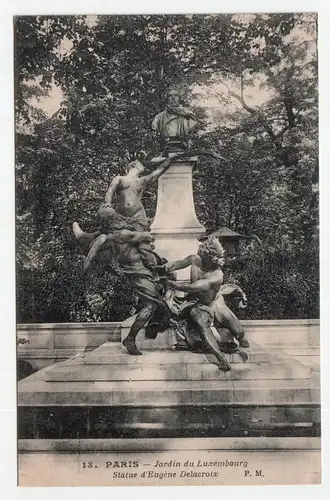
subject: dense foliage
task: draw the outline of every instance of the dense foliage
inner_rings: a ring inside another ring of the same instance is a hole
[[[194,191],[196,207],[200,221],[210,229],[222,224],[242,233],[259,237],[243,248],[240,256],[226,277],[240,283],[249,297],[250,305],[244,314],[250,318],[318,317],[318,130],[316,18],[308,14],[274,14],[244,17],[239,15],[187,16],[103,16],[92,22],[84,17],[19,17],[15,21],[16,47],[15,98],[16,106],[16,156],[18,321],[60,321],[119,320],[132,313],[135,301],[128,283],[107,273],[97,277],[96,295],[87,303],[84,294],[82,279],[82,258],[79,254],[71,230],[72,221],[79,220],[84,228],[90,228],[97,208],[112,177],[122,171],[127,160],[143,150],[151,157],[158,153],[158,144],[149,127],[153,116],[163,108],[166,90],[174,84],[185,82],[187,102],[202,120],[193,138],[193,144],[221,152],[227,161],[220,164],[203,157],[194,174]],[[58,111],[50,117],[35,104],[55,86],[61,88],[64,100]],[[157,193],[153,190],[144,195],[148,216],[153,217]],[[249,92],[263,96],[258,107],[248,99]],[[215,105],[210,112],[211,100]]]

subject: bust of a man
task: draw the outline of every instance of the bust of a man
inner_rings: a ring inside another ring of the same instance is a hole
[[[174,89],[168,92],[168,101],[165,110],[155,116],[152,123],[152,129],[158,133],[162,139],[172,140],[183,140],[189,132],[197,123],[197,119],[191,111],[181,105],[181,100],[179,92]]]

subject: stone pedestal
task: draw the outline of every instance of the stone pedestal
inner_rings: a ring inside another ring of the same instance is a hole
[[[255,437],[311,437],[320,435],[320,388],[318,372],[303,359],[309,356],[300,356],[300,361],[296,359],[296,353],[309,345],[302,342],[292,354],[267,350],[249,338],[248,360],[244,364],[237,354],[225,356],[231,365],[231,372],[221,372],[216,365],[213,354],[182,352],[166,348],[167,339],[161,334],[150,349],[143,350],[143,356],[131,356],[124,352],[120,342],[107,342],[90,352],[81,353],[66,361],[48,366],[18,383],[18,399],[19,439],[34,440],[39,443],[40,439],[67,440],[70,447],[73,438],[97,440],[107,438],[153,438],[212,437],[250,438]],[[292,342],[291,329],[286,327],[285,338]],[[123,337],[127,334],[130,324],[127,320],[122,331]]]
[[[215,437],[266,436],[275,437],[318,436],[320,420],[319,378],[312,369],[289,356],[270,353],[257,344],[251,343],[246,364],[241,362],[239,355],[225,355],[231,365],[231,372],[221,372],[216,365],[214,355],[208,354],[156,349],[145,351],[142,356],[131,356],[123,352],[119,343],[106,343],[94,350],[48,367],[19,382],[18,387],[18,397],[19,439],[65,439],[144,438]]]
[[[191,254],[196,253],[199,243],[197,238],[205,232],[205,230],[198,220],[195,210],[193,197],[192,180],[192,171],[197,161],[197,157],[192,157],[191,159],[180,162],[176,162],[158,179],[158,190],[156,214],[151,228],[152,232],[155,237],[155,249],[160,256],[165,258],[170,262],[183,258]],[[189,280],[189,269],[177,271],[178,280]]]

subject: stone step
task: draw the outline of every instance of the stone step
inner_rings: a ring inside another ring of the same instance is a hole
[[[316,348],[310,347],[288,347],[290,348],[285,347],[282,351],[283,353],[283,351],[287,354],[294,357],[297,356],[320,356],[320,351],[319,347],[314,347]]]
[[[77,358],[84,359],[84,363],[90,365],[98,364],[105,365],[139,365],[178,364],[214,363],[216,361],[214,356],[211,354],[195,353],[186,351],[167,350],[161,349],[153,351],[145,351],[142,356],[130,356],[127,352],[123,352],[121,345],[114,343],[106,343],[96,349],[92,352],[88,353],[83,357],[77,355]],[[251,346],[251,349],[244,349],[248,357],[248,362],[261,363],[265,363],[270,361],[270,354],[265,350],[257,346]],[[229,363],[243,363],[240,354],[224,354]],[[65,365],[70,366],[70,360],[66,360]],[[63,362],[60,366],[64,366]]]
[[[283,358],[282,363],[275,359],[273,363],[249,363],[233,364],[230,371],[226,372],[220,371],[215,364],[205,362],[191,363],[184,362],[178,363],[169,363],[167,358],[167,362],[151,364],[113,364],[109,365],[101,364],[75,364],[69,365],[61,363],[56,365],[45,373],[45,381],[69,382],[80,381],[136,381],[143,380],[147,381],[164,380],[239,380],[243,379],[256,380],[272,380],[309,379],[311,375],[311,369],[295,360]],[[129,355],[125,359],[130,359]],[[192,353],[184,353],[188,355]]]
[[[108,406],[159,407],[197,405],[205,406],[220,405],[264,405],[262,406],[320,404],[320,394],[319,381],[309,380],[237,380],[163,381],[154,380],[151,385],[150,381],[110,382],[97,381],[91,382],[44,382],[45,369],[43,374],[39,372],[19,382],[18,387],[18,406],[41,407],[53,406],[78,407]]]
[[[80,435],[83,439],[92,437],[100,439],[111,436],[122,436],[127,434],[144,437],[157,434],[177,436],[192,435],[205,435],[206,431],[214,435],[236,435],[242,433],[248,435],[257,431],[279,431],[286,429],[295,432],[313,434],[313,427],[320,424],[320,407],[308,405],[266,406],[192,406],[152,407],[96,407],[87,409],[74,407],[70,408],[70,413],[66,407],[20,408],[19,417],[19,438],[31,439],[50,436],[60,438]]]

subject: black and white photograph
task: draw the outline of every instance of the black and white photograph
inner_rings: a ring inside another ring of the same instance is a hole
[[[17,444],[19,486],[109,486],[308,485],[321,483],[319,204],[318,16],[316,12],[91,15],[58,15],[16,15],[13,19],[14,49],[16,262]]]

